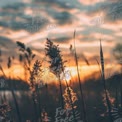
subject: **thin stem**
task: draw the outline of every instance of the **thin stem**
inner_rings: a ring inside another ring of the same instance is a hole
[[[42,117],[41,117],[41,104],[40,104],[41,102],[40,101],[39,89],[37,87],[38,111],[39,111],[39,118],[40,118],[40,122],[42,122]],[[38,87],[38,86],[37,86]]]
[[[60,76],[58,76],[59,80],[60,91],[61,103],[62,109],[64,109],[64,105],[63,94],[61,81]]]
[[[32,98],[34,106],[34,110],[35,118],[35,122],[38,122],[38,117],[37,106],[35,100],[34,94],[32,92]]]
[[[115,91],[116,89],[115,96],[116,100],[115,107],[118,108],[118,91],[116,86],[116,88]]]
[[[109,117],[110,118],[110,122],[113,122],[113,119],[111,113],[111,105],[108,95],[107,90],[105,77],[104,64],[104,57],[102,48],[101,39],[100,42],[100,52],[101,64],[102,78],[104,90],[106,101],[108,109]]]
[[[16,97],[13,88],[12,88],[11,83],[9,84],[11,89],[11,93],[12,93],[13,98],[15,105],[16,108],[18,119],[19,122],[22,122],[22,120],[21,120],[21,114],[20,114],[19,106],[17,102]],[[10,80],[10,79],[9,79]],[[10,82],[11,82],[11,81]]]
[[[120,91],[121,103],[121,108],[122,106],[122,89],[121,87]]]
[[[78,79],[80,90],[82,102],[83,110],[83,116],[84,122],[88,122],[86,114],[86,109],[84,97],[82,87],[80,76],[79,72],[79,68],[77,54],[76,50],[75,37],[75,30],[74,32],[74,49],[75,59],[77,71]]]

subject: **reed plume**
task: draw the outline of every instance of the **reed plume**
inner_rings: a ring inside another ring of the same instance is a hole
[[[30,81],[30,87],[31,91],[35,94],[36,97],[37,88],[38,89],[41,82],[42,71],[41,66],[42,66],[40,61],[36,60],[34,64],[33,68],[31,72]]]
[[[61,103],[63,110],[64,108],[64,101],[62,88],[61,77],[61,73],[65,74],[64,72],[65,68],[64,63],[67,61],[63,61],[62,56],[60,53],[61,52],[58,47],[58,44],[57,46],[53,44],[53,42],[48,39],[47,40],[47,44],[45,50],[46,48],[46,54],[50,59],[49,64],[50,62],[50,66],[49,66],[52,73],[56,75],[58,77],[60,88]],[[73,114],[74,120],[76,122],[76,120],[74,108],[72,100],[71,92],[69,88],[70,88],[66,79],[65,77],[65,79],[66,85],[70,101],[70,106],[71,104]]]
[[[33,68],[31,72],[30,79],[30,88],[32,92],[32,98],[34,103],[35,111],[35,116],[37,118],[35,118],[37,122],[39,117],[40,117],[40,121],[42,121],[41,116],[41,107],[40,103],[39,90],[39,86],[41,82],[42,70],[41,66],[42,66],[41,62],[37,60],[36,60],[34,64]],[[38,111],[37,109],[38,107]]]
[[[72,108],[71,104],[73,104],[78,100],[78,99],[76,94],[71,87],[67,88],[66,87],[64,94],[63,95],[65,103],[65,108],[68,109],[72,109]],[[70,90],[71,98],[69,97],[69,93],[68,93]],[[71,99],[72,99],[72,103],[71,103]],[[76,106],[73,107],[76,108]]]
[[[46,46],[45,51],[46,49],[46,56],[48,56],[50,60],[50,62],[49,60],[50,66],[49,67],[51,72],[55,75],[56,75],[59,81],[60,89],[61,104],[62,108],[64,108],[64,103],[63,96],[62,85],[60,75],[64,70],[64,61],[62,59],[59,48],[58,49],[58,45],[54,45],[53,42],[48,39],[47,38]]]
[[[31,66],[32,62],[34,59],[36,55],[35,55],[29,47],[25,47],[27,46],[25,44],[20,42],[16,42],[18,47],[19,47],[20,54],[19,57],[19,61],[23,63],[23,66],[25,70],[25,76],[25,80],[27,80],[27,72],[26,71],[29,71],[29,75],[31,72]]]

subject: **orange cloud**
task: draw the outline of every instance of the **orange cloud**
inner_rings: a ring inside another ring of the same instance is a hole
[[[79,0],[79,2],[85,5],[91,5],[101,2],[106,1],[104,0]]]

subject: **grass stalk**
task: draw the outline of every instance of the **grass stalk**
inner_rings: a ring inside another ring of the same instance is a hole
[[[105,77],[104,64],[104,57],[102,48],[101,39],[100,41],[100,54],[101,64],[102,78],[104,90],[106,101],[108,109],[109,119],[110,122],[113,122],[113,118],[111,114],[111,105],[108,95],[107,90]]]
[[[86,109],[85,101],[82,87],[80,76],[79,70],[78,59],[76,50],[75,37],[76,33],[74,30],[74,53],[76,65],[77,71],[78,79],[80,90],[81,98],[83,110],[83,118],[84,122],[88,122],[87,118]]]

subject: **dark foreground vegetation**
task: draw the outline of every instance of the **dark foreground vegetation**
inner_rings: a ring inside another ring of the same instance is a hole
[[[117,73],[113,75],[106,79],[105,75],[104,62],[104,54],[102,48],[102,44],[100,40],[100,52],[99,54],[100,60],[96,60],[100,69],[100,72],[93,73],[87,80],[81,82],[81,77],[79,77],[83,75],[79,72],[79,62],[76,50],[75,43],[75,31],[74,34],[74,48],[71,44],[70,49],[75,61],[77,70],[77,78],[73,80],[74,79],[67,80],[67,75],[65,71],[65,65],[66,61],[64,60],[58,45],[56,45],[51,41],[47,38],[46,46],[45,50],[46,52],[45,56],[48,57],[48,61],[50,72],[54,74],[57,78],[57,81],[49,83],[47,78],[47,82],[45,84],[41,79],[42,75],[44,72],[42,68],[43,63],[45,60],[40,61],[35,59],[35,55],[30,48],[26,47],[23,43],[17,42],[18,47],[20,52],[19,59],[25,70],[25,75],[26,77],[28,72],[29,78],[28,82],[20,80],[11,79],[10,77],[7,77],[4,71],[4,68],[0,64],[0,69],[3,75],[0,80],[0,121],[3,122],[50,122],[48,121],[55,122],[114,122],[118,122],[118,119],[121,119],[122,111],[122,87],[121,80],[122,82],[122,77],[121,73]],[[121,64],[119,60],[122,58],[119,54],[122,51],[119,48],[119,53],[117,49],[114,54],[120,64]],[[9,70],[12,65],[12,57],[9,57],[7,65]],[[84,57],[84,61],[89,65],[89,61]],[[95,78],[98,73],[99,78]],[[61,74],[63,74],[63,78],[62,80]]]
[[[86,109],[88,120],[90,122],[108,122],[108,116],[106,104],[105,99],[103,85],[102,81],[99,79],[97,80],[93,78],[91,78],[91,79],[84,82],[83,84],[83,88],[85,99],[86,105]],[[10,81],[9,80],[6,82],[12,82],[14,83],[13,87],[12,87],[15,91],[15,93],[21,116],[22,122],[26,122],[26,120],[29,120],[34,121],[34,117],[35,115],[34,110],[34,106],[31,95],[31,91],[29,89],[29,85],[26,83],[21,82],[23,81],[14,81],[16,82]],[[60,91],[58,85],[54,83],[52,83],[45,86],[41,87],[39,93],[40,97],[41,109],[47,113],[48,114],[47,116],[51,118],[51,122],[54,122],[55,120],[56,108],[60,107],[60,96],[59,98]],[[117,74],[107,79],[107,85],[110,97],[109,95],[109,97],[112,103],[112,106],[116,108],[120,108],[121,111],[122,100],[121,97],[120,84],[118,83],[122,77],[118,74]],[[1,103],[9,103],[10,107],[9,117],[12,119],[14,119],[15,122],[18,122],[18,119],[15,105],[9,88],[6,88],[6,91],[5,89],[0,91]],[[72,82],[71,85],[71,87],[77,95],[77,96],[79,100],[75,102],[75,106],[77,106],[77,111],[82,115],[81,109],[82,110],[80,99],[80,92],[78,88],[79,87],[77,83],[76,82]],[[63,85],[63,92],[65,89],[65,85]],[[91,75],[94,76],[95,74]]]

